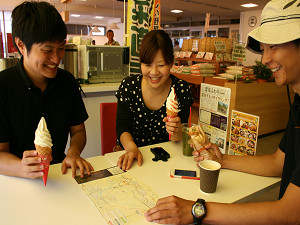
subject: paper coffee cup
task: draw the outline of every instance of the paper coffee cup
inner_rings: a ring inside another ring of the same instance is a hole
[[[202,192],[209,193],[213,193],[216,191],[218,180],[220,170],[221,166],[218,162],[211,160],[204,160],[200,162],[199,161],[200,171],[200,189]]]

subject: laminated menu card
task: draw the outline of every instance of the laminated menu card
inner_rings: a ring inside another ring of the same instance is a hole
[[[230,136],[228,153],[234,155],[256,155],[256,151],[258,134],[259,120],[259,116],[257,116],[234,110],[232,110],[231,123]]]

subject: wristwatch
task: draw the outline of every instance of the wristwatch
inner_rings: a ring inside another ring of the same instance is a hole
[[[192,210],[193,220],[195,225],[201,225],[202,223],[203,218],[206,216],[207,208],[206,210],[205,200],[201,199],[198,199],[193,205]]]

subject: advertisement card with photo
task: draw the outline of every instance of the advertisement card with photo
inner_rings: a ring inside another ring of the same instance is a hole
[[[222,153],[225,153],[227,136],[227,132],[229,111],[231,92],[232,89],[204,83],[201,86],[200,98],[199,113],[199,122],[202,126],[204,131],[207,135],[212,143],[214,143],[218,145]]]
[[[256,155],[256,151],[258,134],[259,120],[259,116],[257,116],[241,112],[234,110],[232,110],[231,123],[230,133],[229,148],[228,153],[234,155]]]

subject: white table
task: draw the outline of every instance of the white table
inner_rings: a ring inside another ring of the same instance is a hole
[[[143,164],[140,168],[135,161],[132,167],[129,171],[142,182],[153,189],[159,197],[164,197],[174,195],[187,199],[196,201],[199,198],[203,198],[207,201],[211,201],[225,203],[235,203],[246,202],[256,195],[261,194],[279,185],[281,179],[277,177],[264,177],[225,169],[221,169],[216,192],[212,194],[206,194],[200,191],[200,180],[190,180],[186,179],[170,178],[169,174],[171,169],[199,170],[193,157],[182,156],[182,142],[166,142],[159,144],[139,148],[143,155]],[[159,161],[155,162],[151,160],[154,156],[149,149],[154,146],[162,147],[171,155],[167,162]],[[123,153],[124,152],[117,152],[104,155],[108,158],[115,164]]]
[[[53,224],[57,225],[64,224],[80,225],[84,224],[89,225],[93,225],[106,224],[102,216],[71,175],[70,169],[65,176],[61,174],[60,164],[50,165],[47,187],[44,187],[42,179],[33,180],[0,175],[0,225],[28,225]],[[170,169],[198,169],[192,157],[188,157],[182,156],[181,143],[166,142],[161,144],[153,145],[162,147],[172,155],[167,163],[160,161],[156,162],[152,161],[153,155],[150,151],[150,146],[140,148],[144,158],[142,167],[138,167],[137,162],[134,162],[132,168],[128,171],[141,182],[150,187],[160,197],[174,195],[191,200],[195,200],[200,197],[208,201],[225,202],[229,203],[234,202],[242,202],[256,194],[267,190],[279,184],[280,178],[275,178],[263,177],[222,169],[220,173],[217,191],[213,194],[203,194],[199,189],[199,180],[190,180],[170,178],[169,173]],[[93,166],[96,171],[113,166],[117,162],[118,158],[123,152],[117,152],[101,156],[90,158],[88,160]],[[152,224],[144,220],[134,224]]]

